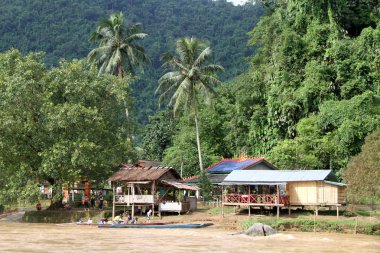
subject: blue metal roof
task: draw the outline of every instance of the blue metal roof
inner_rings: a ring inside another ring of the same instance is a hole
[[[237,160],[224,160],[217,164],[211,167],[207,172],[210,173],[225,173],[230,172],[236,170],[241,170],[262,160],[263,159],[249,159],[241,161]]]
[[[271,183],[280,183],[300,181],[322,181],[326,179],[331,172],[331,170],[240,170],[236,171],[232,171],[224,180],[221,184],[236,183],[246,183],[250,184]]]

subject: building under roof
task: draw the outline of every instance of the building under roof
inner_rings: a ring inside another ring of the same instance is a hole
[[[270,171],[266,170],[259,170],[245,171],[241,170],[231,172],[224,180],[221,184],[223,185],[236,184],[249,185],[247,184],[254,185],[265,184],[270,185],[285,184],[291,182],[321,181],[332,182],[329,180],[335,180],[335,176],[333,175],[331,170],[274,170]],[[341,183],[333,182],[335,184],[339,184]]]
[[[319,206],[335,207],[338,215],[339,206],[345,204],[345,198],[346,184],[337,182],[335,176],[331,170],[236,170],[227,175],[220,185],[225,188],[222,191],[222,204],[239,206],[244,205],[248,206],[277,207],[277,216],[281,207],[287,207],[290,212],[292,206],[302,207],[307,206],[311,206],[315,207],[317,212]]]
[[[178,194],[180,190],[195,191],[200,190],[197,186],[184,183],[178,173],[172,167],[163,167],[159,166],[159,163],[151,161],[140,161],[136,164],[119,164],[119,170],[109,177],[107,181],[113,186],[114,195],[113,204],[113,217],[114,215],[116,206],[123,206],[131,208],[132,216],[134,215],[135,206],[145,209],[151,207],[152,211],[156,210],[160,213],[164,211],[186,212],[196,208],[196,199],[194,199],[195,203],[193,205],[193,199],[189,197],[185,199],[178,199],[181,194]],[[116,188],[120,189],[120,192],[116,192]]]
[[[212,184],[217,185],[222,182],[228,174],[234,171],[247,170],[277,170],[277,168],[263,158],[246,158],[242,158],[234,159],[224,159],[217,163],[211,166],[205,170],[209,179]],[[197,184],[198,182],[199,175],[183,179],[186,183],[193,184]]]

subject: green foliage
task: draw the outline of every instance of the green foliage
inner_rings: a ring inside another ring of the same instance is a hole
[[[353,202],[365,202],[374,203],[375,201],[380,199],[380,156],[379,152],[380,148],[380,128],[367,136],[361,152],[355,156],[344,171],[344,179],[349,184],[348,193],[348,198]]]
[[[222,209],[223,209],[224,214],[231,214],[235,213],[235,207],[231,207],[225,206],[226,207],[220,208],[222,207],[216,207],[212,208],[207,212],[211,215],[218,215],[222,214]]]
[[[257,53],[250,59],[251,67],[243,74],[217,90],[219,95],[214,109],[203,109],[200,115],[208,121],[202,128],[202,134],[209,133],[204,143],[215,156],[231,157],[243,152],[250,156],[264,156],[279,167],[286,169],[332,169],[340,173],[354,155],[359,152],[366,136],[380,126],[379,90],[380,78],[379,73],[380,27],[367,24],[379,21],[375,16],[377,9],[371,9],[370,15],[363,13],[357,21],[347,18],[354,12],[347,12],[348,9],[358,11],[375,6],[368,2],[367,7],[354,1],[347,7],[345,1],[275,1],[269,4],[271,8],[250,34],[250,44],[257,49]],[[361,29],[359,33],[347,28],[354,26]]]
[[[99,47],[92,50],[88,55],[89,61],[95,63],[99,69],[99,74],[109,73],[122,78],[128,73],[134,74],[136,66],[142,69],[144,64],[148,63],[149,59],[145,52],[145,49],[136,42],[146,37],[148,35],[141,32],[141,24],[136,24],[129,26],[127,25],[122,12],[112,14],[109,19],[104,19],[99,21],[99,24],[96,30],[91,37],[91,41],[95,42],[99,42]]]
[[[155,115],[149,117],[149,123],[145,126],[144,131],[143,142],[142,146],[143,150],[143,158],[149,160],[162,161],[165,149],[171,146],[172,142],[172,136],[174,135],[175,131],[174,121],[172,113],[169,111],[160,111]]]
[[[214,57],[215,62],[225,67],[227,71],[220,77],[225,80],[229,79],[243,72],[248,65],[242,60],[253,52],[246,44],[248,31],[254,27],[263,11],[260,4],[253,5],[235,6],[225,1],[195,0],[197,1],[177,0],[160,1],[152,0],[127,0],[89,0],[75,1],[59,0],[44,2],[37,0],[2,0],[0,4],[1,13],[0,18],[0,52],[14,47],[23,52],[38,51],[46,52],[45,61],[49,66],[57,64],[62,57],[67,60],[86,57],[93,46],[87,39],[96,26],[97,21],[115,12],[123,12],[129,24],[139,23],[143,24],[143,31],[149,35],[141,44],[146,50],[152,62],[152,66],[146,67],[138,82],[132,83],[133,95],[137,98],[138,118],[140,123],[145,123],[149,116],[157,110],[157,98],[154,94],[158,79],[162,74],[160,55],[173,47],[177,39],[184,36],[194,36],[207,40],[213,45]]]
[[[162,58],[165,67],[169,68],[171,71],[163,75],[159,80],[159,85],[156,92],[161,92],[160,101],[164,100],[165,98],[170,97],[169,106],[173,105],[174,116],[180,109],[188,114],[193,113],[194,117],[196,136],[196,140],[199,159],[199,166],[202,173],[203,169],[203,161],[202,161],[198,120],[199,116],[199,108],[202,103],[207,104],[215,94],[214,88],[221,84],[216,74],[224,70],[222,66],[216,64],[212,64],[211,59],[211,48],[203,41],[193,37],[191,38],[186,37],[177,40],[175,55],[169,52],[164,54]]]
[[[123,160],[134,159],[134,151],[130,140],[134,130],[132,121],[122,116],[124,111],[124,104],[131,104],[128,94],[128,79],[120,80],[111,76],[97,77],[95,69],[87,69],[82,61],[62,62],[60,67],[47,70],[42,62],[42,54],[30,54],[23,56],[16,49],[0,54],[0,99],[1,103],[0,122],[0,131],[2,135],[0,142],[0,171],[3,176],[0,180],[1,199],[11,203],[23,199],[34,201],[39,197],[39,184],[48,181],[54,186],[54,192],[59,198],[63,183],[78,181],[83,175],[94,180],[104,180],[112,171],[113,166]]]
[[[314,229],[314,224],[316,231],[321,232],[332,232],[343,233],[347,232],[351,233],[355,230],[356,222],[355,220],[322,220],[318,219],[314,222],[314,220],[310,219],[287,219],[265,218],[258,218],[246,221],[242,223],[243,229],[247,229],[253,224],[258,222],[266,224],[278,230],[298,230],[304,232],[312,232]],[[380,222],[375,222],[359,221],[356,228],[356,232],[359,234],[378,235],[380,228]]]
[[[204,171],[202,171],[200,176],[198,184],[201,189],[201,195],[203,196],[203,200],[206,201],[207,201],[211,200],[212,196],[212,186],[210,181],[207,175]]]
[[[181,174],[181,167],[182,169],[182,177],[188,177],[194,175],[199,174],[199,162],[197,152],[197,147],[195,134],[194,127],[194,122],[183,116],[178,122],[176,127],[176,131],[172,138],[172,142],[171,146],[165,149],[164,153],[163,164],[171,166],[176,169],[179,174]],[[212,149],[210,149],[206,146],[206,142],[201,142],[202,158],[205,166],[209,166],[214,163],[220,160],[220,157],[213,154]]]

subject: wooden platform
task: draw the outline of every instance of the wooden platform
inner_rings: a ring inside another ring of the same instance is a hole
[[[229,206],[227,205],[232,206],[239,206],[237,205],[242,206],[261,206],[278,207],[276,206],[283,207],[284,205],[285,204],[268,203],[235,203],[227,202],[223,202],[222,205]]]

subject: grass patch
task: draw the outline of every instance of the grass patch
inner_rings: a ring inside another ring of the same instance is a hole
[[[361,216],[366,217],[371,217],[380,218],[380,211],[378,210],[370,211],[362,210],[358,210],[356,211],[345,211],[343,214],[344,216],[349,217]]]
[[[212,208],[207,212],[211,215],[217,215],[222,213],[222,208],[220,207],[216,207]],[[235,212],[234,207],[225,207],[223,208],[224,214],[231,214]]]
[[[258,222],[266,224],[280,231],[291,230],[306,232],[310,232],[314,231],[314,219],[287,219],[265,218],[255,218],[242,223],[242,227],[245,229],[249,228],[251,225]],[[319,220],[319,219],[315,221],[315,227],[316,231],[321,232],[326,232],[353,233],[355,229],[356,224],[356,220]],[[374,235],[380,235],[380,222],[375,222],[359,221],[356,228],[357,233],[361,234]]]

